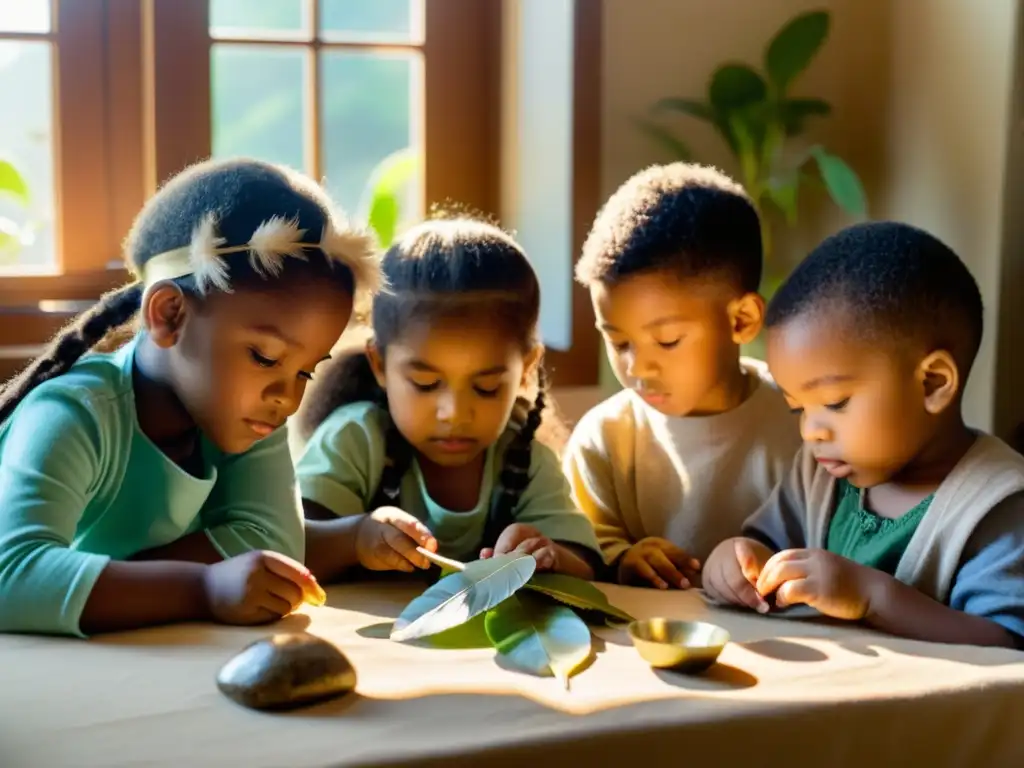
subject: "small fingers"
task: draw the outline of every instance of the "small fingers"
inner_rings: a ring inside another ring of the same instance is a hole
[[[296,609],[303,603],[305,596],[304,590],[292,582],[273,573],[266,573],[264,576],[264,587],[267,592],[280,598],[287,602],[290,607],[289,612]]]
[[[668,583],[663,580],[645,558],[638,558],[632,565],[632,570],[637,576],[650,583],[657,588],[663,590],[668,589]]]
[[[379,516],[380,521],[388,524],[401,532],[419,546],[434,552],[438,549],[437,541],[428,527],[418,519],[406,512],[397,508],[388,508],[385,512]]]
[[[398,557],[401,561],[421,569],[428,569],[431,563],[424,555],[417,551],[417,545],[415,541],[397,528],[385,528],[382,534],[383,541]],[[412,566],[408,570],[412,570]]]
[[[773,593],[786,582],[792,580],[805,578],[807,574],[806,562],[797,556],[794,550],[781,552],[771,558],[765,565],[756,582],[756,590],[762,596]]]
[[[261,552],[261,562],[265,571],[291,582],[301,589],[308,600],[315,605],[323,605],[326,601],[326,594],[308,568],[302,564],[282,554],[270,551]]]
[[[673,565],[686,575],[698,573],[702,566],[699,560],[690,556],[682,549],[670,542],[665,541],[660,548],[667,558],[671,561]]]
[[[531,553],[537,562],[537,571],[549,571],[554,569],[558,560],[558,554],[556,550],[556,545],[550,542],[545,544],[543,540],[531,540],[532,541],[541,541],[541,546],[537,548],[533,549]]]
[[[283,598],[269,591],[264,591],[259,600],[259,607],[270,614],[269,620],[275,620],[288,615],[294,611],[293,605]]]
[[[776,607],[781,609],[793,605],[807,603],[813,598],[813,591],[809,579],[803,578],[785,582],[776,590]]]
[[[493,557],[495,553],[493,548],[483,548],[480,552],[479,559],[487,559]]]
[[[669,558],[664,551],[656,549],[648,551],[645,555],[645,558],[648,563],[668,585],[676,586],[681,589],[688,589],[690,585],[689,580],[678,570],[676,566]]]

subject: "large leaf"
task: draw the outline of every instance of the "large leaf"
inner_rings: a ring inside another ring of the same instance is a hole
[[[812,11],[795,17],[775,35],[767,47],[765,55],[765,66],[770,80],[778,93],[782,94],[796,76],[806,69],[825,41],[829,30],[829,13],[825,11]]]
[[[817,146],[811,149],[811,154],[817,162],[823,180],[827,190],[834,202],[851,216],[862,217],[866,215],[866,195],[859,177],[841,158],[828,152],[822,148]]]
[[[668,154],[681,161],[688,161],[692,160],[692,154],[688,146],[674,135],[667,129],[655,123],[644,120],[637,120],[636,123],[639,129],[664,148]]]
[[[778,116],[783,125],[788,136],[795,136],[803,131],[806,119],[810,117],[827,116],[831,113],[831,105],[824,100],[812,98],[806,99],[788,99],[781,102],[777,105]]]
[[[552,573],[540,573],[533,576],[525,585],[527,589],[537,591],[568,605],[582,610],[598,612],[620,621],[627,622],[633,621],[634,617],[611,604],[604,592],[589,582],[572,576]]]
[[[653,108],[657,111],[676,111],[700,119],[711,122],[715,121],[716,115],[711,106],[703,102],[690,99],[673,97],[661,99],[657,102]]]
[[[761,76],[748,66],[741,64],[727,64],[720,67],[712,76],[708,89],[708,99],[715,112],[727,113],[762,102],[767,98],[767,85]]]
[[[366,215],[368,225],[376,232],[381,246],[386,248],[391,245],[397,232],[402,213],[400,203],[408,185],[418,169],[418,157],[412,149],[402,149],[386,157],[372,172],[369,184],[369,198]]]
[[[396,621],[390,636],[394,641],[404,641],[437,634],[463,623],[502,602],[524,585],[535,572],[536,560],[532,555],[517,555],[509,554],[471,562],[462,571],[453,573],[441,579],[408,604]]]
[[[591,633],[585,623],[568,607],[551,603],[527,593],[513,596],[486,613],[485,631],[498,652],[513,665],[525,671],[544,676],[553,675],[569,687],[569,677],[591,654]]]
[[[0,159],[0,193],[14,198],[23,205],[28,205],[30,201],[30,195],[28,185],[19,171],[8,161]]]

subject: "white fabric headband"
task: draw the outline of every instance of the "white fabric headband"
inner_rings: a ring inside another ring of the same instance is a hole
[[[381,275],[377,256],[371,237],[355,231],[340,231],[331,222],[326,225],[317,243],[303,241],[306,230],[299,228],[297,220],[274,216],[264,222],[254,231],[247,244],[223,247],[225,240],[217,234],[215,217],[209,213],[195,229],[190,245],[153,256],[141,268],[144,291],[159,282],[192,275],[199,290],[204,293],[212,287],[228,293],[231,289],[227,263],[222,257],[231,253],[250,252],[249,261],[254,270],[268,278],[281,273],[284,257],[306,259],[305,249],[318,248],[329,261],[343,265],[353,273],[356,295],[356,306],[361,306],[381,288]]]

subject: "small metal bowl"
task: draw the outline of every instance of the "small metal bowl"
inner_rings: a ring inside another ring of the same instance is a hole
[[[700,672],[713,665],[730,639],[730,634],[724,628],[708,623],[657,618],[631,622],[626,629],[639,654],[653,667],[688,672]]]

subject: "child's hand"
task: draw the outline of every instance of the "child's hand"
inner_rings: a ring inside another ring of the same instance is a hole
[[[770,607],[755,587],[766,563],[772,558],[772,552],[762,544],[748,538],[736,537],[722,542],[712,551],[705,564],[702,574],[702,586],[709,596],[722,601],[750,608],[766,614]]]
[[[427,527],[412,515],[395,507],[381,507],[365,517],[359,525],[356,537],[356,552],[359,564],[370,570],[397,570],[412,573],[415,568],[426,569],[432,564],[415,549],[418,545],[436,553],[438,546],[437,541]]]
[[[862,620],[870,611],[871,595],[886,574],[825,550],[817,549],[792,549],[778,552],[768,560],[757,579],[756,588],[763,597],[774,592],[776,606],[780,608],[800,603],[809,605],[823,614],[837,619]]]
[[[647,582],[660,589],[666,589],[670,586],[682,589],[688,589],[696,578],[700,568],[699,561],[689,556],[680,548],[665,539],[657,537],[647,537],[634,544],[619,561],[618,576],[620,583],[627,584],[642,582]]]
[[[248,625],[274,621],[292,612],[308,599],[315,604],[322,605],[327,597],[309,570],[301,563],[278,553],[267,551],[253,551],[208,566],[203,577],[204,596],[212,618],[222,623]]]
[[[534,527],[526,524],[514,523],[506,528],[499,537],[494,548],[481,549],[480,558],[485,559],[493,556],[514,552],[518,554],[532,554],[537,562],[537,571],[551,571],[573,575],[588,579],[593,577],[593,570],[584,560],[569,549],[551,540]]]

